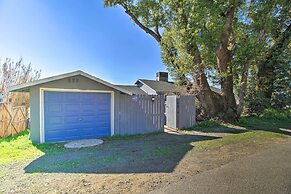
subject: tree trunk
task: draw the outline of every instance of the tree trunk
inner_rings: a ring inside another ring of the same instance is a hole
[[[218,69],[221,76],[221,94],[224,107],[223,108],[224,114],[228,117],[225,119],[229,120],[233,120],[236,119],[237,115],[237,107],[235,98],[233,90],[233,76],[232,67],[230,63],[231,59],[231,52],[228,48],[229,46],[229,42],[232,31],[232,28],[235,11],[235,7],[233,6],[231,7],[230,7],[226,15],[226,21],[224,27],[224,29],[221,36],[220,41],[216,49],[216,53],[217,63]]]
[[[241,77],[239,88],[238,95],[237,112],[237,116],[240,117],[242,113],[244,106],[244,102],[245,102],[244,98],[246,93],[247,85],[248,72],[251,62],[251,60],[248,60],[243,67]]]
[[[197,90],[196,96],[205,112],[206,112],[207,116],[211,118],[215,118],[216,117],[225,120],[232,120],[232,115],[228,115],[227,111],[226,113],[222,95],[219,94],[211,90],[205,74],[205,69],[201,56],[201,54],[197,46],[198,45],[193,45],[188,48],[189,52],[193,56],[193,65],[194,65],[198,66],[197,71],[196,71],[192,74],[193,78],[194,86]]]
[[[224,106],[221,95],[211,90],[209,85],[207,81],[206,75],[203,73],[199,74],[201,75],[196,75],[197,83],[196,83],[198,86],[200,88],[198,93],[197,94],[197,98],[201,104],[202,107],[206,113],[208,117],[213,118],[217,117],[218,118],[225,120],[226,117],[229,117],[224,114]]]

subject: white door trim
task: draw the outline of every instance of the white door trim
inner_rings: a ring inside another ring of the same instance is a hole
[[[45,91],[64,92],[72,92],[89,93],[110,93],[111,95],[111,136],[114,135],[114,91],[93,90],[89,90],[73,89],[68,89],[50,88],[40,88],[39,94],[40,100],[40,143],[44,143],[45,142],[44,123],[44,93]]]

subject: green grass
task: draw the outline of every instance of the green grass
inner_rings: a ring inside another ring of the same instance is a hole
[[[189,130],[201,130],[206,129],[219,127],[221,126],[221,122],[217,120],[213,119],[209,119],[211,120],[207,120],[197,123],[197,125],[195,125]]]
[[[248,144],[252,142],[259,141],[263,141],[268,140],[273,138],[284,137],[284,135],[272,132],[260,131],[250,131],[252,132],[247,132],[239,134],[230,134],[223,137],[219,139],[203,141],[192,143],[193,146],[198,150],[202,150],[218,148],[226,145],[235,144],[239,144],[237,143],[244,144]]]
[[[221,121],[215,120],[204,121],[193,127],[190,130],[206,132],[222,132],[222,131],[234,129],[239,134],[230,134],[218,139],[194,143],[196,148],[201,150],[216,148],[221,147],[225,145],[241,143],[246,144],[255,141],[263,140],[261,141],[267,140],[273,138],[290,136],[290,133],[282,130],[283,128],[287,129],[291,129],[291,110],[283,111],[276,110],[272,109],[267,109],[259,116],[242,116],[237,122],[233,123],[225,123]]]
[[[263,130],[276,132],[280,133],[280,128],[291,128],[291,110],[283,110],[267,109],[259,116],[242,116],[237,122],[231,123],[226,123],[222,121],[216,119],[212,119],[200,122],[191,128],[183,130],[189,131],[212,132],[230,132],[228,131],[244,132],[247,130]]]
[[[196,131],[209,133],[212,132],[228,132],[230,131],[243,132],[247,129],[246,128],[232,123],[226,123],[222,121],[215,119],[212,119],[200,122],[199,122],[195,125],[192,127],[188,129],[184,129],[184,130],[189,131]]]
[[[4,138],[0,139],[0,165],[5,165],[10,163],[17,162],[29,159],[38,157],[48,152],[50,153],[59,152],[63,151],[63,147],[57,144],[45,144],[37,145],[33,143],[29,140],[28,139],[29,130],[25,131],[12,137]]]
[[[107,137],[102,138],[105,140],[127,140],[139,138],[143,138],[149,136],[160,134],[162,133],[160,132],[155,132],[153,133],[144,134],[130,135],[115,135]]]
[[[148,149],[145,145],[145,148],[143,152],[143,156],[146,158],[157,158],[170,157],[180,153],[183,153],[183,151],[188,149],[189,145],[187,144],[177,144],[177,145],[169,147],[160,147],[156,149],[152,149],[151,146],[148,146]]]

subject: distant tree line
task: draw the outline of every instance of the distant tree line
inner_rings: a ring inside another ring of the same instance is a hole
[[[9,92],[9,88],[14,85],[22,84],[28,82],[36,80],[40,78],[41,71],[39,70],[34,70],[31,66],[31,64],[26,64],[24,63],[22,58],[17,61],[12,61],[11,59],[7,58],[3,61],[0,58],[0,94],[2,94],[4,103],[12,103],[14,106],[25,105],[29,106],[29,94],[27,93],[11,93]]]

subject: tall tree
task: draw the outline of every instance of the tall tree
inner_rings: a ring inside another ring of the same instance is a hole
[[[184,0],[104,0],[106,6],[122,6],[125,11],[136,24],[159,43],[161,48],[163,61],[173,76],[187,86],[188,92],[196,94],[203,107],[210,117],[219,117],[225,120],[235,120],[241,113],[247,87],[246,87],[249,68],[262,58],[271,44],[267,41],[262,41],[260,33],[257,29],[260,24],[260,20],[255,18],[258,7],[263,6],[268,6],[268,2],[240,0],[216,1]],[[220,84],[221,88],[221,94],[211,91],[209,83],[210,78]],[[275,5],[280,5],[284,0],[278,0]],[[238,91],[238,101],[235,97],[235,91]],[[272,16],[265,16],[269,21]],[[278,16],[282,9],[279,8]]]

